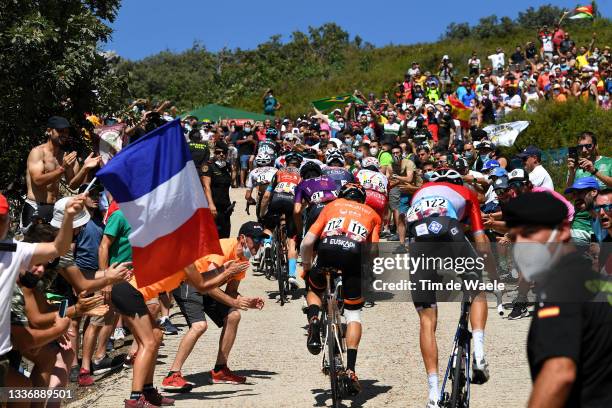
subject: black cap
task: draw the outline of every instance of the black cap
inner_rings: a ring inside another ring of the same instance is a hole
[[[263,225],[254,221],[250,221],[245,223],[241,226],[239,231],[239,235],[244,235],[253,238],[258,239],[267,238],[270,236],[265,233]]]
[[[214,148],[216,150],[221,150],[225,153],[229,152],[228,151],[228,145],[224,142],[219,140],[219,141],[216,142]]]
[[[538,148],[535,146],[531,145],[529,146],[528,146],[520,153],[517,156],[521,158],[527,158],[525,157],[535,156],[539,158],[537,159],[541,159],[542,153],[542,151]]]
[[[53,116],[48,119],[47,125],[46,127],[50,129],[61,129],[70,128],[71,126],[67,119],[63,117],[57,116]]]
[[[520,195],[502,206],[503,218],[509,228],[520,226],[533,225],[538,225],[554,227],[561,224],[568,214],[568,209],[564,203],[549,193],[545,192],[529,192]]]

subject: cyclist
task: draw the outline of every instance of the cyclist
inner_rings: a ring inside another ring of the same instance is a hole
[[[367,157],[362,160],[362,168],[355,174],[355,180],[363,186],[367,195],[365,203],[377,212],[379,216],[383,219],[387,209],[388,195],[388,187],[389,183],[387,177],[380,172],[380,165],[377,159],[373,157]]]
[[[323,174],[333,179],[336,184],[337,189],[339,192],[340,187],[348,182],[355,182],[354,175],[345,168],[344,169],[345,161],[344,155],[336,148],[327,149],[326,156],[326,165],[323,169]]]
[[[364,204],[366,200],[366,190],[359,183],[346,183],[341,189],[337,199],[327,204],[304,238],[301,248],[303,269],[308,280],[307,307],[306,313],[309,322],[307,347],[311,354],[318,355],[321,350],[321,344],[319,316],[322,303],[321,297],[326,285],[325,276],[320,267],[334,267],[342,272],[343,282],[344,315],[347,323],[346,339],[347,347],[347,376],[350,380],[349,395],[356,395],[361,388],[354,370],[362,331],[361,324],[361,311],[364,301],[361,292],[361,276],[362,252],[363,247],[369,244],[378,242],[381,223],[381,218],[373,209]],[[316,267],[312,265],[313,251],[318,240]]]
[[[257,154],[258,156],[262,154],[267,154],[274,157],[278,154],[279,150],[279,146],[276,141],[278,137],[278,132],[276,128],[271,127],[266,130],[266,138],[258,143]]]
[[[296,189],[294,209],[294,218],[296,225],[298,234],[302,237],[303,220],[302,216],[304,211],[303,202],[307,203],[306,204],[305,230],[307,231],[317,218],[327,202],[335,200],[337,196],[336,185],[334,181],[330,178],[322,175],[322,168],[312,160],[303,164],[300,169],[301,181]]]
[[[411,205],[406,215],[406,220],[410,236],[417,242],[447,242],[466,243],[464,232],[464,225],[469,222],[473,239],[478,245],[488,245],[489,241],[485,234],[478,201],[476,194],[464,186],[461,175],[453,169],[442,168],[434,170],[425,184],[414,194]],[[437,321],[437,308],[435,290],[421,290],[421,285],[417,283],[416,290],[412,292],[414,304],[419,315],[420,327],[420,345],[429,384],[429,400],[427,407],[438,407],[439,394],[438,383],[438,353],[435,333]],[[474,358],[472,384],[482,384],[489,379],[488,365],[484,353],[484,332],[487,316],[487,305],[484,293],[479,293],[473,299],[470,316],[474,342]],[[436,270],[418,268],[411,277],[415,282],[428,280],[439,281]],[[495,268],[492,256],[484,256],[487,270],[494,274]],[[448,246],[437,246],[427,250],[429,256],[433,256],[434,251],[438,257],[440,252],[447,250]],[[471,252],[459,255],[466,257],[475,257]],[[464,246],[460,249],[468,249]]]
[[[302,156],[296,152],[289,152],[284,156],[285,166],[277,171],[267,188],[262,200],[259,216],[262,218],[268,214],[273,215],[285,215],[285,220],[287,231],[287,252],[289,271],[289,283],[294,287],[298,286],[296,277],[297,261],[297,252],[295,240],[297,232],[293,216],[296,186],[300,183],[300,175],[299,168],[303,160]]]
[[[245,197],[246,201],[251,204],[255,204],[255,200],[252,196],[252,192],[254,188],[257,188],[257,215],[259,215],[259,210],[261,205],[262,197],[267,187],[272,181],[278,170],[272,166],[274,161],[274,156],[267,153],[259,153],[255,159],[256,168],[250,172],[247,178]]]

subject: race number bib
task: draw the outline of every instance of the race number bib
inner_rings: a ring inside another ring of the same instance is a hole
[[[455,212],[447,199],[440,197],[428,197],[420,200],[410,207],[406,215],[406,222],[414,222],[433,215],[442,216],[450,216],[456,218]]]
[[[357,221],[353,220],[352,219],[348,227],[347,236],[349,238],[359,242],[362,242],[366,240],[368,235],[368,231],[367,228]]]
[[[335,218],[331,218],[327,223],[324,228],[323,233],[323,237],[328,236],[338,235],[342,234],[342,226],[344,222],[345,218],[343,217],[337,217]]]
[[[319,203],[322,198],[323,198],[324,194],[324,192],[322,191],[317,191],[312,194],[310,198],[310,201],[314,203]]]
[[[294,194],[296,186],[295,184],[286,182],[282,182],[277,184],[274,190],[275,192],[279,193],[283,193]]]
[[[358,173],[358,179],[359,183],[367,190],[373,190],[385,194],[387,193],[387,186],[385,180],[381,177],[376,174],[372,175],[363,173]]]
[[[267,172],[266,173],[262,173],[256,176],[256,184],[268,184],[270,183],[272,179],[274,174]]]

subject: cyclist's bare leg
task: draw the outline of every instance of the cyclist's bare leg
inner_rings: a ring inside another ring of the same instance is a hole
[[[420,338],[419,336],[421,352],[427,374],[438,374],[438,349],[435,335],[437,324],[437,316],[438,312],[436,307],[431,308],[424,308],[418,311],[420,323]]]
[[[484,292],[480,292],[473,300],[470,308],[470,320],[472,331],[477,330],[483,330],[485,329],[488,313],[488,309],[487,304],[486,297]]]
[[[288,260],[289,270],[289,277],[296,278],[297,260],[297,255],[296,243],[294,239],[288,238],[287,241]]]
[[[315,305],[319,306],[319,309],[322,305],[322,301],[320,296],[315,292],[310,290],[309,292],[308,290],[306,297],[306,301],[308,306]]]

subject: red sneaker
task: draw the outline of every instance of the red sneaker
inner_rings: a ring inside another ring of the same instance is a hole
[[[211,382],[214,384],[224,383],[227,384],[244,384],[246,381],[246,377],[237,375],[231,372],[231,371],[228,367],[224,367],[224,368],[217,372],[213,370],[210,371],[211,378]]]
[[[133,399],[124,400],[124,407],[127,408],[159,408],[159,406],[153,404],[145,399],[144,395],[143,395],[137,400],[131,400]]]
[[[157,391],[157,389],[153,389],[149,390],[144,390],[143,393],[144,398],[150,403],[156,406],[170,406],[174,405],[175,400],[164,396]]]
[[[90,386],[94,384],[94,379],[89,370],[88,370],[81,368],[78,376],[78,380],[79,386],[83,387]]]
[[[194,384],[189,382],[184,379],[180,371],[174,373],[169,377],[164,378],[162,382],[162,389],[167,390],[178,392],[187,392],[191,390]]]

